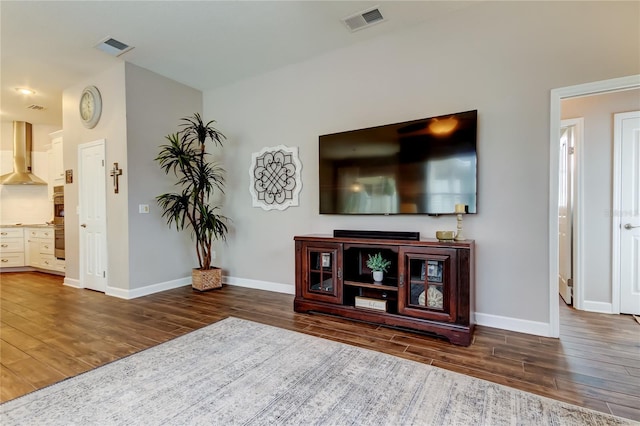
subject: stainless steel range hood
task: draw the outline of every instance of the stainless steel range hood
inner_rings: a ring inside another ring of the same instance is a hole
[[[13,155],[14,167],[13,172],[0,176],[0,184],[5,185],[46,185],[47,183],[32,173],[32,127],[31,123],[20,121],[13,121],[14,143],[14,148]]]

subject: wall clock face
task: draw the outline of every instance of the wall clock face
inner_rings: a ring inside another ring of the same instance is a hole
[[[92,128],[96,126],[101,116],[102,104],[101,96],[99,90],[94,86],[89,86],[84,89],[80,98],[79,107],[80,118],[84,126],[88,128]]]

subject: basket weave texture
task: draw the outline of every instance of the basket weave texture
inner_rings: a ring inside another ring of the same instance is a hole
[[[208,290],[222,287],[221,276],[221,268],[214,268],[207,270],[202,270],[195,268],[192,271],[192,287],[200,291],[204,291]]]

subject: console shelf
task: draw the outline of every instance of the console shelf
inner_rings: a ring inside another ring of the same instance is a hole
[[[474,328],[472,302],[475,245],[473,240],[442,242],[435,240],[398,240],[367,238],[335,237],[319,235],[295,236],[296,258],[296,294],[293,308],[297,312],[320,312],[383,325],[417,330],[447,338],[452,343],[465,346],[470,344]],[[382,283],[373,283],[372,272],[365,266],[368,256],[380,252],[384,258],[391,261],[391,265]]]
[[[344,281],[343,285],[348,286],[359,287],[364,288],[368,288],[380,290],[392,291],[397,292],[398,288],[395,286],[380,284],[362,282],[348,281]]]

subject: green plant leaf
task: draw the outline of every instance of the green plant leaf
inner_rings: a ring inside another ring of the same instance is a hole
[[[367,267],[373,271],[381,271],[386,272],[391,264],[391,261],[383,258],[381,253],[379,252],[373,255],[368,254],[368,259],[366,263]]]

